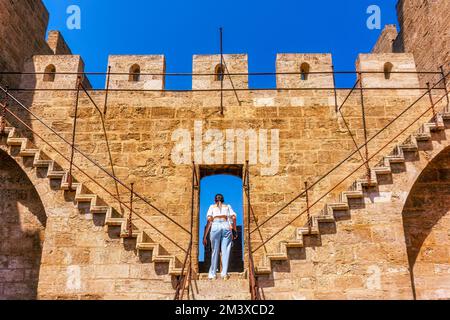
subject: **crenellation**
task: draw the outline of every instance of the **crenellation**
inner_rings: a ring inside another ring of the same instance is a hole
[[[363,88],[398,88],[419,89],[420,87],[416,66],[413,55],[408,53],[381,53],[377,54],[373,53],[371,54],[360,54],[356,63],[356,70],[361,72],[362,82]],[[417,90],[411,90],[411,94],[417,94]],[[394,73],[396,72],[404,72],[402,73]]]
[[[276,67],[277,73],[298,73],[296,74],[277,74],[277,88],[333,88],[334,86],[332,73],[333,69],[332,57],[331,54],[307,54],[295,53],[293,54],[278,54],[276,60]],[[324,74],[313,74],[313,72],[324,72]]]
[[[48,32],[47,43],[48,45],[55,55],[72,55],[71,49],[69,47],[64,38],[60,32],[55,30],[52,30]]]
[[[163,76],[166,70],[165,59],[164,55],[111,55],[109,58],[108,65],[111,69],[109,89],[126,89],[149,90],[164,90],[165,86],[165,76]],[[123,74],[113,74],[115,73],[125,73]]]
[[[220,75],[223,74],[223,89],[232,89],[233,87],[237,89],[248,89],[248,83],[248,58],[247,54],[223,54],[223,63],[222,70],[220,65],[221,59],[220,55],[193,55],[193,67],[192,88],[194,90],[216,89],[220,89],[221,87]],[[241,75],[233,75],[229,76],[228,73],[231,74],[243,74]]]
[[[12,103],[9,110],[21,118],[23,124],[7,114],[7,136],[0,140],[0,260],[0,298],[57,299],[173,299],[176,280],[190,240],[192,185],[192,160],[201,176],[225,173],[242,178],[243,165],[249,160],[251,209],[245,203],[239,210],[243,215],[243,232],[262,226],[250,236],[256,270],[266,299],[414,299],[414,294],[423,299],[449,298],[448,227],[450,223],[448,192],[450,185],[450,114],[442,112],[446,101],[434,105],[438,113],[434,119],[428,96],[415,100],[426,91],[420,90],[415,58],[411,53],[392,53],[389,47],[394,34],[394,26],[388,26],[377,46],[379,53],[359,54],[355,70],[362,72],[362,90],[334,89],[332,54],[282,53],[275,58],[277,74],[275,88],[249,89],[247,54],[225,54],[223,67],[219,55],[193,55],[192,90],[165,90],[165,57],[161,55],[110,55],[108,63],[110,73],[108,97],[103,89],[75,95],[77,79],[85,71],[82,58],[72,53],[59,32],[50,31],[46,52],[33,51],[34,56],[26,63],[20,86],[24,92],[10,91],[32,114]],[[244,242],[244,273],[228,281],[205,281],[206,274],[199,274],[197,299],[249,299],[248,243]],[[126,187],[135,182],[134,190],[146,200],[134,198],[132,219],[134,239],[127,237],[128,204],[130,193]],[[197,273],[200,238],[193,236],[193,268]],[[196,197],[194,212],[194,235],[202,226]],[[311,208],[301,193],[306,182],[315,184],[308,194]],[[69,167],[74,175],[76,192],[69,191]],[[97,103],[107,101],[106,113],[100,112],[90,98]],[[47,15],[36,9],[38,16],[29,20],[46,22]],[[287,203],[291,203],[268,223],[260,225]],[[71,167],[72,137],[77,150]],[[22,0],[25,5],[35,4],[40,8],[41,1]],[[336,102],[345,104],[337,113]],[[366,156],[371,176],[367,177]],[[91,88],[85,76],[83,84]],[[363,149],[367,137],[371,142]],[[309,227],[307,213],[312,214]],[[439,90],[430,97],[437,99]]]
[[[84,63],[82,59],[79,55],[36,55],[24,65],[24,73],[22,76],[20,86],[21,89],[74,89],[76,88],[79,75],[84,72]],[[90,85],[87,78],[83,77],[84,84],[90,87]]]

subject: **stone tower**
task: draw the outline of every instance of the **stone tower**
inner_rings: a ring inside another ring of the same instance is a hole
[[[383,31],[373,49],[373,53],[404,52],[413,53],[417,66],[417,71],[438,71],[442,65],[445,71],[450,71],[450,19],[448,18],[450,10],[450,2],[437,0],[399,0],[396,6],[400,30],[398,33],[395,25],[387,25]],[[425,86],[426,82],[430,82],[437,79],[439,76],[427,75],[420,75],[421,86]]]

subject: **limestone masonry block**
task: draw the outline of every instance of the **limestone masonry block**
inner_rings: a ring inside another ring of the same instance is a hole
[[[79,55],[37,55],[25,64],[24,73],[39,73],[37,74],[23,74],[21,80],[20,88],[25,89],[72,89],[76,88],[78,75],[75,73],[82,73],[84,70],[84,63],[82,59]]]
[[[314,87],[323,88],[333,88],[333,74],[309,74],[312,72],[333,72],[333,67],[332,58],[331,54],[303,54],[297,53],[295,54],[277,54],[276,67],[277,73],[300,73],[298,74],[293,74],[277,75],[277,88],[310,88]]]
[[[356,63],[356,67],[357,71],[368,72],[382,72],[380,73],[362,73],[362,83],[364,88],[381,88],[385,87],[396,88],[419,88],[419,81],[418,76],[415,72],[417,71],[413,54],[407,53],[383,53],[379,54],[360,54]],[[413,72],[411,73],[390,73],[392,72]]]
[[[206,74],[204,75],[194,75],[192,78],[192,90],[213,89],[221,89],[220,73],[220,65],[221,59],[220,55],[194,55],[193,60],[193,74]],[[234,84],[234,88],[244,89],[248,88],[248,75],[234,75],[228,76],[228,73],[232,74],[235,73],[248,73],[248,56],[245,54],[224,54],[223,73],[224,73],[223,84],[223,89],[232,89]]]
[[[60,32],[58,31],[53,30],[48,33],[47,43],[50,48],[53,52],[54,54],[61,55],[71,55],[72,53],[64,38]]]
[[[165,77],[160,74],[165,73],[165,59],[164,55],[110,55],[108,64],[111,68],[111,73],[126,73],[119,75],[114,74],[110,76],[110,89],[126,89],[163,90],[165,86]]]

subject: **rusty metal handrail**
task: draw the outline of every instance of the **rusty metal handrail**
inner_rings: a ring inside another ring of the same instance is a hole
[[[193,162],[191,194],[191,208],[190,233],[190,237],[189,246],[184,259],[181,275],[178,280],[174,300],[182,300],[184,295],[184,291],[186,290],[186,286],[188,286],[188,297],[189,295],[189,288],[191,288],[192,274],[192,256],[193,238],[194,218],[195,196],[195,191],[199,186],[199,180],[198,176],[195,162]],[[185,276],[185,269],[187,269],[187,273]]]
[[[69,158],[63,154],[55,147],[45,139],[42,137],[21,119],[17,116],[8,108],[6,108],[6,112],[7,112],[14,118],[18,121],[26,128],[33,133],[33,135],[41,140],[52,149],[67,162],[71,162]],[[176,242],[165,234],[164,232],[160,230],[145,218],[135,211],[129,206],[125,204],[123,204],[126,209],[128,209],[143,221],[180,249],[184,252],[187,250],[182,247]],[[101,184],[73,162],[73,167],[79,171],[95,184],[103,190],[109,195],[113,198],[117,200],[115,195],[108,190]]]
[[[14,101],[23,109],[37,120],[48,129],[55,135],[68,145],[71,146],[73,145],[41,119],[37,116],[15,97],[12,95],[0,85],[0,90],[2,91]],[[75,146],[73,146],[74,151],[76,151],[80,154],[87,160],[102,171],[104,173],[121,185],[127,190],[131,192],[130,186],[128,186],[114,175],[109,172],[95,161],[88,156],[82,151]],[[168,215],[154,205],[150,203],[147,199],[138,193],[134,191],[134,195],[156,211],[176,225],[185,232],[189,234],[188,230]]]
[[[250,217],[251,211],[250,186],[249,162],[247,159],[246,164],[244,176],[244,185],[243,183],[244,194],[246,195],[247,203],[247,231],[248,229],[247,237],[248,257],[249,269],[248,267],[249,283],[249,289],[251,296],[251,300],[262,300],[259,290],[258,279],[256,275],[254,263],[253,254],[251,243],[251,236],[250,229],[251,221]]]
[[[334,190],[341,184],[354,174],[366,164],[364,162],[354,170],[347,175],[331,188],[328,190],[312,204],[308,208],[304,210],[292,219],[276,232],[274,233],[267,239],[256,248],[253,252],[257,251],[285,229],[299,218],[307,211],[318,203]],[[383,150],[391,143],[401,135],[415,123],[428,113],[434,106],[433,105],[428,108],[418,117],[411,122],[407,127],[402,130],[393,138],[386,143],[379,149],[368,158],[367,161],[371,160]],[[438,103],[443,100],[446,95],[444,95],[438,99],[434,104],[434,105]],[[308,189],[301,193],[305,193]],[[308,188],[311,189],[311,186]]]
[[[425,92],[411,104],[398,115],[390,121],[374,135],[352,152],[345,158],[310,185],[308,190],[310,190],[320,182],[328,176],[352,157],[369,143],[383,132],[398,119],[414,106],[433,89],[447,77],[450,75],[450,72],[446,72],[448,73],[438,81],[429,89]],[[269,217],[265,220],[256,228],[250,232],[253,233],[271,220],[281,212],[288,207],[294,202],[305,195],[305,190],[297,195],[282,207]]]
[[[113,75],[129,75],[134,73],[126,72],[31,72],[9,71],[2,71],[0,75],[44,75],[48,74],[61,75],[92,75],[96,76]],[[141,72],[136,74],[147,76],[214,76],[218,73],[204,73],[182,72],[165,72],[147,73]],[[302,71],[294,71],[290,72],[241,72],[229,73],[230,76],[259,76],[282,75],[301,75]],[[307,74],[357,74],[360,72],[367,74],[385,74],[385,71],[362,71],[348,70],[336,71],[311,71]],[[438,71],[391,71],[390,74],[442,74]]]

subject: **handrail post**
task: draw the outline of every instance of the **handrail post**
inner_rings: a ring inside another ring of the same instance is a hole
[[[5,135],[6,123],[6,104],[7,103],[3,104],[1,108],[0,121],[0,136],[1,136]]]
[[[224,114],[223,98],[224,76],[223,57],[223,30],[221,26],[220,28],[220,74],[221,72],[220,76],[221,84],[220,82],[221,87],[220,92],[221,92],[220,111],[221,116],[225,115]]]
[[[257,277],[256,278],[251,244],[251,240],[250,225],[251,221],[250,217],[251,211],[250,186],[249,162],[247,159],[246,163],[245,178],[245,182],[244,189],[246,190],[247,206],[247,242],[248,252],[249,274],[249,288],[251,295],[251,300],[260,300]]]
[[[427,86],[429,98],[432,110],[433,117],[433,121],[437,122],[436,112],[435,110],[435,106],[432,95],[432,90],[428,81],[426,84]]]
[[[6,87],[6,92],[3,105],[2,105],[0,117],[0,136],[1,136],[5,135],[6,123],[6,111],[8,104],[8,87]]]
[[[443,80],[444,88],[446,95],[446,99],[447,103],[446,110],[447,112],[450,111],[449,107],[450,103],[449,98],[449,94],[447,86],[446,76],[445,75],[444,68],[441,64],[440,69],[441,75]]]
[[[367,179],[368,183],[370,186],[371,180],[371,172],[369,162],[368,140],[367,128],[365,111],[364,98],[363,88],[362,73],[360,70],[359,73],[358,71],[360,82],[359,80],[360,90],[360,98],[361,102],[362,118],[364,134],[365,155],[366,158],[365,163],[366,161]]]
[[[335,106],[335,111],[337,114],[339,106],[338,105],[337,92],[336,85],[335,72],[334,65],[331,66],[332,72],[333,88],[334,92]]]
[[[109,95],[110,80],[111,66],[108,66],[107,81],[106,86],[105,97],[104,106],[103,115],[106,115],[107,111],[108,93]]]
[[[308,233],[311,234],[312,228],[312,222],[310,213],[309,196],[308,187],[308,183],[309,182],[305,181],[305,194],[306,198],[307,212],[307,219],[308,229]]]
[[[79,98],[81,82],[81,78],[80,75],[77,79],[77,85],[75,106],[74,115],[74,119],[72,136],[71,153],[70,164],[68,176],[68,187],[70,192],[74,191],[73,190],[72,188],[73,184],[73,177],[72,173],[73,169],[73,165],[75,146],[76,133],[77,119],[78,110],[79,102]]]
[[[132,217],[133,209],[133,205],[134,187],[134,183],[131,183],[130,200],[130,209],[128,218],[127,223],[128,237],[131,238],[133,237]]]
[[[192,278],[192,256],[193,238],[194,218],[195,194],[195,190],[198,188],[199,182],[197,175],[196,165],[194,161],[192,163],[193,167],[192,171],[191,198],[191,210],[190,233],[190,237],[189,246],[185,256],[180,277],[177,284],[176,289],[174,300],[182,300],[187,286],[188,290],[188,298],[189,296],[189,290]],[[186,275],[184,274],[186,269]]]

